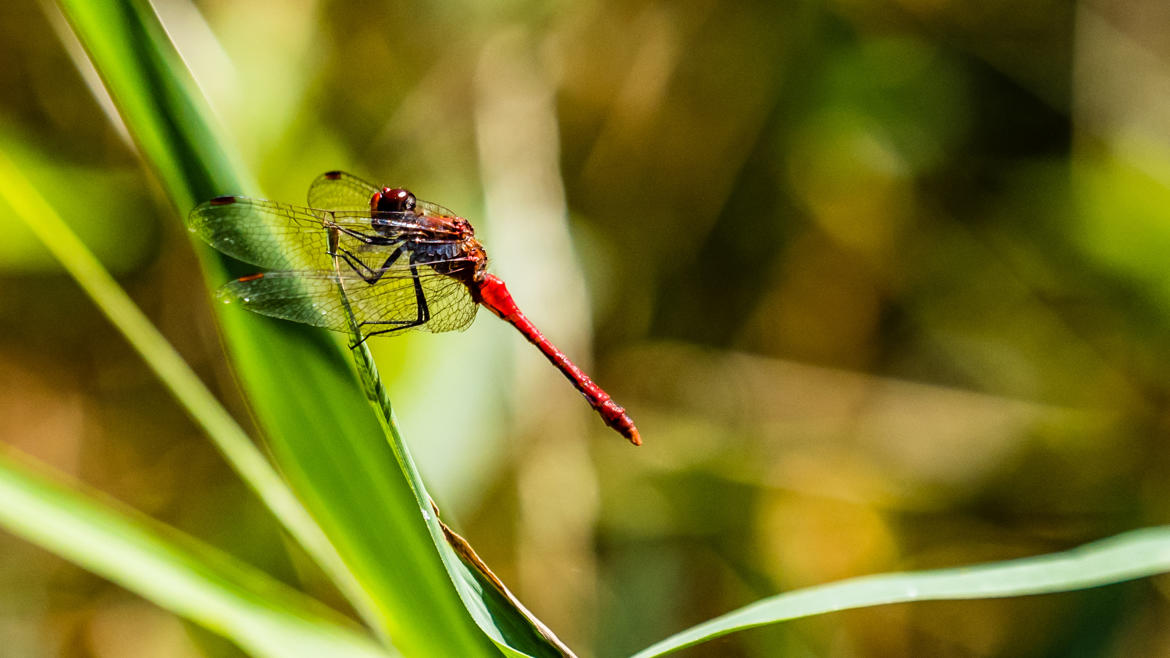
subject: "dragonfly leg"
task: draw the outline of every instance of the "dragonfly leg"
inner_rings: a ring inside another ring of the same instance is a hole
[[[371,285],[375,284],[402,255],[404,247],[400,245],[377,270],[367,266],[350,251],[346,249],[341,249],[339,254],[342,258],[366,283]]]
[[[340,226],[334,226],[333,229],[350,236],[364,243],[374,245],[390,245],[395,243],[401,241],[401,238],[389,238],[381,235],[373,236],[348,228]]]
[[[430,313],[429,306],[426,300],[417,268],[412,262],[410,268],[412,275],[416,297],[417,317],[412,320],[386,321],[371,321],[359,323],[359,327],[364,327],[368,325],[396,325],[391,328],[374,331],[363,335],[359,341],[351,345],[351,349],[356,348],[370,338],[377,335],[384,335],[413,328],[424,324],[430,320]]]

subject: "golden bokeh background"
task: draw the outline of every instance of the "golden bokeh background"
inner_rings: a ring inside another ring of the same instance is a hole
[[[871,573],[961,565],[1045,553],[1170,519],[1170,449],[1165,408],[1170,386],[1170,8],[1154,0],[965,3],[952,0],[449,2],[155,0],[161,21],[268,197],[300,204],[315,175],[336,168],[412,191],[469,217],[525,313],[632,413],[647,444],[635,450],[603,426],[536,350],[487,312],[467,332],[376,340],[373,345],[405,434],[443,511],[532,610],[584,656],[623,656],[681,629],[774,593]],[[0,211],[0,441],[342,606],[118,333],[2,204]],[[190,239],[136,151],[63,19],[49,3],[0,3],[0,147],[23,168],[166,335],[240,418],[248,417],[222,353]],[[1084,592],[1005,600],[908,604],[841,613],[739,633],[679,655],[955,656],[1156,655],[1170,652],[1166,581],[1156,579]],[[17,656],[232,656],[238,649],[23,541],[0,535],[0,646]]]

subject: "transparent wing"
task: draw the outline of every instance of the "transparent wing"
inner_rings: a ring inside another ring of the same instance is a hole
[[[312,208],[336,210],[342,209],[355,210],[369,210],[371,198],[380,188],[353,175],[340,171],[331,171],[321,175],[311,183],[308,193],[308,205]]]
[[[251,311],[274,317],[348,333],[349,327],[341,296],[342,288],[364,336],[383,331],[416,329],[435,333],[465,329],[471,324],[478,308],[466,286],[457,280],[438,273],[425,266],[417,266],[418,278],[414,277],[409,270],[389,272],[372,285],[354,272],[291,271],[273,272],[241,278],[222,287],[216,295],[222,302],[238,304]]]
[[[310,185],[308,196],[309,208],[333,210],[369,210],[371,198],[375,193],[379,192],[381,188],[346,172],[332,171],[321,175]],[[417,213],[438,218],[453,218],[458,217],[455,213],[444,207],[428,201],[417,199]]]
[[[368,210],[322,210],[245,197],[230,196],[217,198],[195,207],[188,219],[189,229],[215,248],[237,259],[272,270],[331,270],[333,262],[329,241],[332,237],[340,251],[351,253],[372,269],[377,269],[404,239],[437,243],[455,238],[456,234],[447,223],[414,213],[374,212]]]
[[[310,269],[314,267],[328,267],[332,260],[328,255],[327,213],[300,208],[291,205],[243,197],[221,197],[197,206],[188,217],[188,228],[215,248],[237,259],[263,267],[277,269]]]
[[[459,216],[452,211],[444,207],[434,203],[420,199],[416,199],[416,211],[428,217],[448,219],[458,218]]]

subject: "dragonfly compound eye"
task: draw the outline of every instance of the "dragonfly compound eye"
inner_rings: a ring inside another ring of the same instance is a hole
[[[376,200],[375,210],[386,212],[406,212],[413,211],[416,206],[416,198],[412,193],[405,189],[401,188],[383,188],[381,192],[375,195]]]

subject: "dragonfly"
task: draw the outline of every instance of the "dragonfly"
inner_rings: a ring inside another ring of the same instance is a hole
[[[351,317],[359,332],[354,348],[370,338],[413,330],[441,332],[467,329],[481,305],[514,327],[563,373],[607,424],[635,445],[641,445],[640,435],[630,416],[581,369],[547,339],[521,311],[502,280],[487,271],[488,257],[469,222],[444,207],[419,199],[406,188],[377,186],[342,171],[330,171],[316,178],[309,188],[307,207],[241,196],[221,196],[198,205],[189,215],[188,228],[214,248],[234,258],[268,270],[236,279],[218,290],[218,299],[260,314],[351,334]]]

